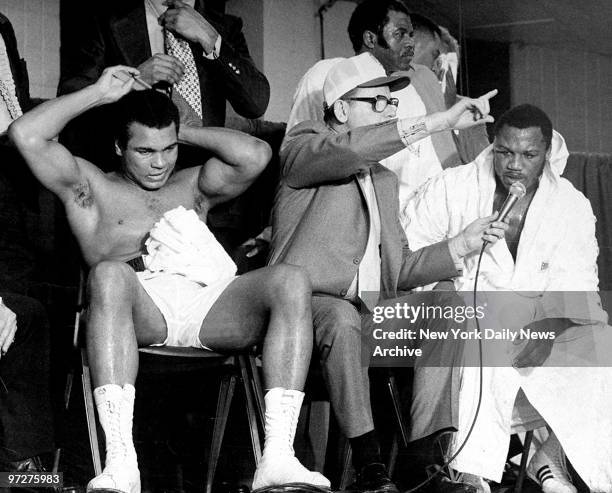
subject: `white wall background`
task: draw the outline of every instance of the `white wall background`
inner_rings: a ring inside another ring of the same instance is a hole
[[[558,130],[563,133],[572,151],[612,152],[612,82],[612,57],[560,48],[516,44],[511,46],[511,79],[513,103],[529,102],[539,105],[550,115]],[[243,18],[245,35],[255,62],[267,75],[271,85],[271,100],[265,119],[285,121],[288,115],[295,86],[306,70],[319,60],[321,52],[319,22],[316,12],[323,0],[227,0],[227,11]],[[0,11],[10,19],[14,27],[21,56],[26,59],[30,78],[30,90],[33,97],[49,98],[55,96],[59,72],[59,0],[0,0]],[[352,2],[339,0],[324,15],[325,57],[348,56],[353,54],[346,30],[349,18],[356,5]]]
[[[26,60],[29,74],[31,96],[38,98],[50,98],[56,95],[57,85],[59,78],[59,47],[60,43],[59,28],[59,0],[0,0],[0,10],[11,22],[14,28],[21,57]]]
[[[319,19],[316,15],[320,2],[316,0],[263,0],[264,40],[264,70],[271,84],[271,102],[264,118],[275,121],[286,121],[291,107],[294,90],[300,78],[321,56]],[[324,14],[325,23],[326,57],[349,56],[353,54],[346,30],[349,18],[355,6],[352,2],[340,1]]]

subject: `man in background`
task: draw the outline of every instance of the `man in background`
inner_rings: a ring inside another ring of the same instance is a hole
[[[431,19],[419,14],[411,13],[410,17],[414,30],[415,49],[413,61],[430,69],[437,77],[443,94],[446,107],[449,108],[457,102],[458,97],[456,84],[460,51],[459,45],[446,28],[437,25]],[[474,160],[489,144],[486,127],[480,126],[451,133],[462,163],[468,163]]]
[[[399,99],[397,118],[409,118],[418,117],[446,109],[440,85],[433,73],[426,67],[413,64],[414,44],[414,35],[409,13],[404,4],[397,0],[366,0],[357,6],[349,21],[348,32],[355,54],[369,52],[380,62],[388,74],[402,72],[411,79],[410,85],[393,95]],[[427,137],[408,146],[396,154],[385,159],[382,164],[397,173],[400,189],[399,196],[400,204],[404,203],[414,189],[428,178],[445,168],[461,164],[451,131],[442,131]],[[339,59],[319,61],[307,72],[298,85],[287,127],[288,132],[295,124],[308,119],[323,120],[323,108],[322,87],[327,72]]]

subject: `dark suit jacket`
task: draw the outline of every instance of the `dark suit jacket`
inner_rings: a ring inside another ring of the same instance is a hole
[[[119,64],[138,66],[152,56],[149,41],[143,0],[123,0],[119,2],[112,2],[95,14],[86,28],[78,30],[80,39],[75,39],[62,45],[61,72],[58,93],[63,94],[73,92],[95,82],[106,67]],[[248,118],[256,118],[262,116],[269,102],[269,84],[266,78],[255,66],[250,56],[242,30],[242,22],[240,18],[207,10],[199,0],[194,6],[217,30],[223,39],[218,60],[209,60],[203,56],[201,47],[196,44],[191,44],[199,75],[203,103],[204,125],[223,126],[226,100],[230,102],[238,114]]]
[[[314,292],[343,297],[355,276],[364,253],[368,235],[368,210],[356,177],[360,173],[371,170],[381,220],[381,298],[396,297],[398,289],[404,290],[458,275],[446,242],[442,242],[411,253],[398,219],[398,186],[395,174],[379,164],[380,160],[401,150],[403,147],[395,121],[363,127],[344,133],[335,133],[322,123],[305,122],[294,127],[287,135],[281,151],[281,179],[273,211],[273,233],[270,263],[287,263],[304,267],[310,276]]]
[[[71,27],[72,36],[63,36],[61,50],[61,69],[58,95],[73,92],[96,82],[105,67],[120,64],[136,67],[152,56],[146,22],[144,0],[113,0],[99,5],[94,13],[75,20],[79,25]],[[268,106],[270,90],[268,80],[255,66],[250,56],[242,30],[242,21],[238,18],[207,8],[202,0],[196,0],[195,7],[220,33],[222,40],[219,58],[215,60],[205,58],[199,45],[191,44],[200,80],[202,99],[203,120],[204,126],[224,126],[227,99],[239,115],[249,118],[256,118],[262,116]],[[89,118],[77,119],[63,135],[62,141],[75,153],[91,160],[101,166],[109,166],[100,159],[112,159],[112,144],[108,147],[110,137],[107,128],[112,128],[112,121],[107,108],[89,112]],[[105,145],[98,144],[106,132]]]

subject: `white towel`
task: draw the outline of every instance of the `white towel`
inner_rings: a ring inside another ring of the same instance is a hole
[[[179,207],[165,213],[163,217],[153,227],[145,244],[147,252],[143,257],[144,263],[147,269],[152,272],[164,272],[180,274],[193,281],[208,285],[225,278],[233,277],[236,273],[237,268],[235,264],[210,231],[205,223],[200,220],[195,211]]]

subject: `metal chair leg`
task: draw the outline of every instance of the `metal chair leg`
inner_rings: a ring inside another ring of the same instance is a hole
[[[81,349],[82,373],[82,377],[83,391],[88,431],[94,471],[94,475],[97,476],[102,473],[102,469],[99,446],[96,423],[95,405],[93,395],[90,371],[87,358],[86,349]]]
[[[514,493],[521,493],[526,473],[527,463],[528,458],[532,440],[533,438],[533,430],[526,432],[520,466],[519,475],[515,484]]]
[[[56,448],[54,455],[54,459],[52,469],[52,473],[57,473],[59,469],[59,466],[61,455],[62,448]]]
[[[253,392],[255,397],[255,401],[257,408],[262,429],[264,429],[265,419],[265,403],[264,396],[263,387],[256,362],[256,357],[253,355],[249,355],[248,360],[252,380]]]
[[[246,359],[244,355],[238,355],[241,377],[245,392],[248,419],[249,423],[249,427],[256,466],[258,466],[262,455],[261,443],[257,421],[257,413],[250,381]]]
[[[344,443],[343,448],[343,461],[342,472],[340,480],[340,489],[341,491],[345,490],[348,486],[351,478],[351,474],[352,466],[351,468],[352,458],[352,449],[348,440],[343,436]]]
[[[393,405],[394,412],[396,420],[402,440],[404,448],[408,446],[408,435],[402,414],[400,399],[394,374],[390,372],[388,376],[387,384],[390,395]]]
[[[393,477],[394,471],[396,464],[399,451],[399,437],[398,433],[394,433],[394,434],[389,455],[389,460],[387,468],[388,473],[389,477]]]
[[[236,379],[236,375],[224,375],[221,380],[217,406],[213,431],[211,448],[209,457],[206,481],[206,493],[212,493],[213,482],[217,464],[220,454],[225,429],[227,422],[235,387]]]

